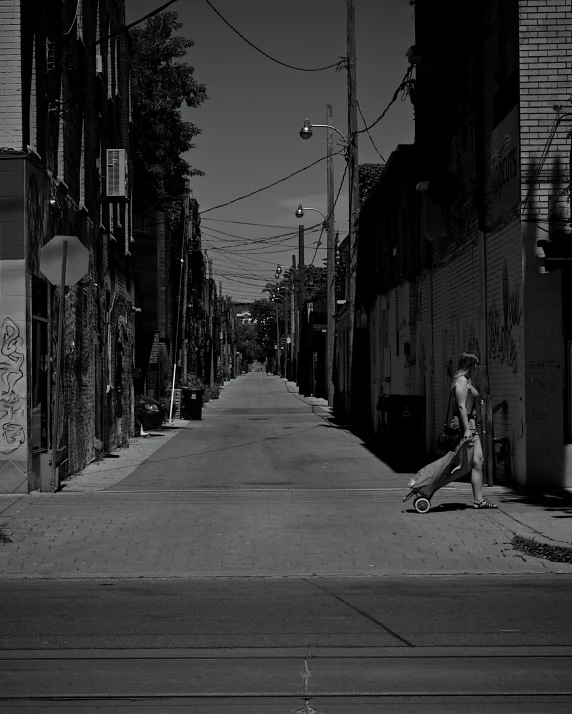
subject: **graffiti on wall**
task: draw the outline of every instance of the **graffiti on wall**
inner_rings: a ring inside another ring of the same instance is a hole
[[[503,279],[502,283],[503,295],[502,312],[494,302],[487,312],[487,328],[490,359],[512,368],[513,374],[517,374],[520,366],[520,338],[512,332],[520,325],[522,317],[522,306],[521,293],[519,285],[510,292],[507,264],[505,259],[503,270]]]
[[[25,382],[24,365],[25,355],[24,342],[17,324],[11,318],[6,317],[0,327],[0,453],[8,454],[14,451],[26,442],[26,403],[25,396],[21,395],[18,390]]]
[[[560,365],[553,361],[539,361],[533,360],[529,362],[530,378],[530,390],[532,409],[532,416],[531,421],[536,423],[548,421],[556,406],[558,393],[558,386]]]

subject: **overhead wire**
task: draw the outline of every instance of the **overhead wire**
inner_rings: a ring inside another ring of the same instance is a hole
[[[292,226],[286,225],[279,225],[271,224],[255,223],[242,221],[238,221],[219,219],[208,217],[206,217],[201,220],[236,224],[252,226],[268,227],[273,228],[289,228]]]
[[[306,72],[317,72],[339,67],[340,63],[344,61],[345,57],[340,59],[336,62],[324,67],[316,68],[303,68],[288,64],[277,59],[268,54],[250,41],[235,28],[213,5],[209,0],[204,0],[209,6],[229,28],[251,47],[261,54],[275,63],[294,70]]]
[[[410,87],[411,77],[413,71],[413,67],[409,67],[400,84],[395,91],[392,98],[380,116],[371,124],[369,126],[366,124],[365,128],[356,132],[356,134],[367,132],[383,119],[391,107],[396,101],[400,92],[405,91]]]
[[[74,18],[68,30],[62,34],[65,36],[69,35],[73,29],[74,26],[78,17],[79,10],[82,0],[77,0],[77,2],[75,14]]]
[[[88,45],[83,46],[83,49],[89,49],[109,40],[110,39],[126,32],[133,27],[143,22],[160,13],[168,7],[179,0],[169,0],[166,3],[145,15],[137,20],[125,25],[118,29]]]
[[[199,216],[212,211],[221,208],[259,193],[283,182],[303,172],[327,159],[329,156],[325,156],[283,178],[252,192],[222,204],[220,204],[199,212]],[[334,155],[338,155],[342,152],[335,152]]]
[[[343,174],[340,183],[337,194],[334,201],[332,208],[325,221],[322,227],[322,230],[320,234],[314,255],[310,264],[313,265],[316,255],[321,243],[321,240],[325,226],[329,221],[334,213],[335,207],[338,201],[348,168],[348,163],[346,162]]]
[[[386,160],[380,152],[377,147],[370,132],[366,121],[360,106],[359,101],[356,100],[357,107],[362,119],[368,135],[371,142],[375,150],[382,160],[385,165]]]

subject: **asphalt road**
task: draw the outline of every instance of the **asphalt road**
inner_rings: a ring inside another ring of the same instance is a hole
[[[195,421],[126,478],[119,478],[101,494],[71,493],[16,501],[1,513],[13,538],[0,555],[0,714],[19,712],[258,712],[351,713],[390,712],[568,712],[572,710],[572,619],[570,615],[571,575],[552,572],[543,562],[516,555],[508,545],[502,515],[472,512],[467,488],[439,494],[444,507],[422,517],[401,503],[405,478],[375,458],[353,435],[335,428],[284,389],[279,379],[254,374],[239,380]]]

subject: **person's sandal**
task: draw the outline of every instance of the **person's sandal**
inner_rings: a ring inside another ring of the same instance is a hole
[[[480,502],[474,502],[473,507],[475,509],[497,509],[498,507],[494,504],[490,502],[485,499],[484,499]]]

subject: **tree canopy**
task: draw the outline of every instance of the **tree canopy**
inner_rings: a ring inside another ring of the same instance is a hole
[[[192,108],[200,106],[207,98],[205,85],[197,82],[194,77],[194,68],[181,59],[194,44],[192,39],[172,35],[182,27],[176,12],[165,12],[150,18],[143,26],[131,29],[132,47],[132,111],[135,137],[134,172],[136,188],[134,195],[136,202],[140,208],[154,207],[176,215],[186,190],[186,179],[194,175],[203,175],[201,171],[192,167],[183,157],[184,153],[194,148],[193,139],[200,134],[200,129],[191,122],[182,120],[181,110],[183,103]]]
[[[359,191],[360,203],[363,204],[380,179],[386,164],[363,163],[359,165]]]

